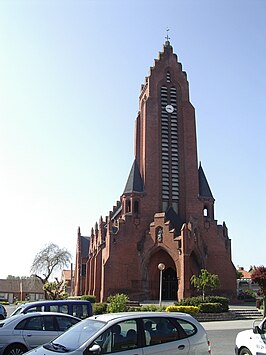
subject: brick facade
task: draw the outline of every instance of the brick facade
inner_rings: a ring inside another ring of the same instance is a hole
[[[135,141],[135,159],[124,190],[117,204],[105,219],[100,219],[91,232],[86,258],[86,273],[82,290],[78,271],[75,276],[76,289],[83,293],[94,294],[98,301],[106,300],[109,295],[122,292],[128,294],[131,300],[145,300],[158,299],[159,291],[159,276],[158,263],[164,263],[163,280],[163,299],[177,300],[192,296],[195,292],[190,283],[191,276],[199,273],[202,268],[218,275],[220,280],[219,293],[234,298],[236,293],[236,271],[231,259],[231,243],[225,223],[219,226],[214,218],[214,199],[202,167],[198,166],[195,115],[194,108],[189,100],[189,87],[186,74],[178,60],[169,41],[166,41],[163,49],[142,86],[139,101],[139,113],[136,120]],[[82,261],[78,256],[81,251],[77,251],[77,261],[78,268]],[[81,237],[79,232],[78,245]]]

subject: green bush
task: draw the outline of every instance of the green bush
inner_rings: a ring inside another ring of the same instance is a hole
[[[197,296],[199,297],[192,297],[180,300],[179,302],[175,303],[175,305],[180,306],[198,306],[201,302],[202,304],[203,300],[202,296]]]
[[[108,304],[106,303],[93,303],[92,305],[93,311],[93,315],[102,314],[108,313],[107,312],[107,308]]]
[[[149,305],[144,305],[140,307],[140,311],[145,311],[143,312],[147,311],[150,312],[148,311],[155,312],[160,312],[165,311],[166,306],[165,308],[165,306]]]
[[[198,308],[200,304],[209,303],[219,303],[221,304],[223,309],[222,312],[227,312],[229,308],[229,302],[228,298],[219,296],[206,296],[203,301],[202,295],[197,297],[193,297],[185,299],[182,300],[175,304],[178,306],[198,306]]]
[[[200,310],[200,308],[196,306],[168,306],[166,309],[167,312],[180,312],[192,314],[194,313],[198,313]]]
[[[79,298],[82,300],[90,301],[91,303],[95,303],[96,301],[96,296],[92,295],[83,295]]]
[[[220,303],[222,306],[222,312],[228,312],[229,308],[229,299],[225,297],[219,296],[207,296],[205,299],[206,302],[203,303]]]
[[[141,307],[139,306],[128,306],[127,309],[128,312],[137,312],[141,311]]]
[[[220,303],[203,303],[199,305],[199,309],[201,313],[222,313],[223,311],[223,305]]]
[[[127,311],[127,303],[129,300],[128,296],[125,294],[117,294],[113,296],[112,295],[108,297],[107,301],[109,302],[107,309],[108,313],[125,312]]]

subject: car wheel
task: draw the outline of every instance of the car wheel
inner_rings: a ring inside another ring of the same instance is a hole
[[[239,355],[252,355],[252,353],[246,348],[242,348],[239,353]]]
[[[28,351],[23,345],[17,344],[15,344],[10,346],[6,349],[4,354],[7,355],[21,355],[26,352]]]
[[[3,315],[1,313],[0,317],[0,321],[1,320],[5,319]]]

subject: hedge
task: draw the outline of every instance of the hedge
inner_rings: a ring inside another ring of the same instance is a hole
[[[192,314],[197,313],[200,311],[200,308],[196,306],[168,306],[166,309],[167,312],[180,312]]]
[[[193,297],[185,299],[182,300],[175,304],[178,306],[200,306],[200,304],[209,303],[220,303],[222,306],[222,312],[227,312],[229,308],[229,302],[228,298],[219,296],[206,296],[203,301],[203,297],[201,296],[197,296],[199,297]]]
[[[201,313],[222,313],[223,311],[223,305],[220,303],[203,303],[199,305],[199,309]]]

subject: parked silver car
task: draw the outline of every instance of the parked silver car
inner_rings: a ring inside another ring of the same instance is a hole
[[[210,346],[206,332],[201,324],[190,315],[182,313],[156,312],[133,312],[131,313],[104,314],[90,317],[82,321],[51,342],[31,351],[28,355],[58,355],[58,353],[72,355],[97,354],[109,354],[146,355],[150,354],[157,355],[205,355],[210,354]]]
[[[0,355],[19,355],[52,340],[75,324],[80,321],[80,319],[67,314],[48,312],[37,313],[22,314],[13,316],[4,320],[0,321]]]

